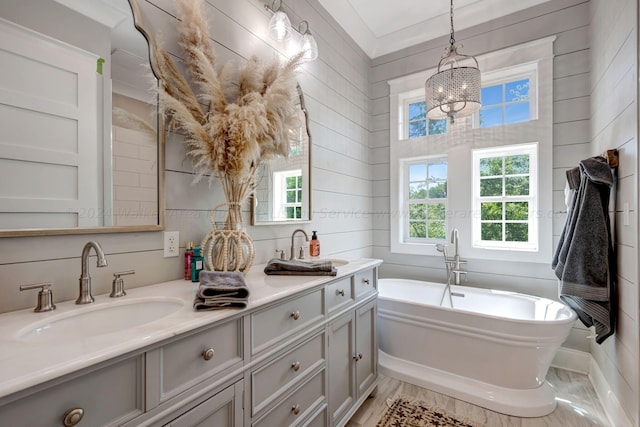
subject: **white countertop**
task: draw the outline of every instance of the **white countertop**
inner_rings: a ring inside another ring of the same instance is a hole
[[[178,280],[125,290],[127,295],[120,298],[109,298],[108,294],[95,296],[95,303],[78,306],[74,300],[56,303],[56,310],[43,313],[34,313],[32,308],[0,315],[0,397],[4,396],[136,350],[144,348],[172,337],[232,316],[246,312],[301,291],[358,271],[380,265],[382,260],[364,258],[351,260],[346,265],[337,267],[337,276],[268,276],[263,273],[264,265],[255,265],[244,278],[250,290],[249,303],[246,309],[230,309],[194,312],[193,305],[197,283],[182,280]],[[178,310],[157,320],[120,331],[76,340],[63,340],[59,342],[26,342],[18,338],[19,332],[35,322],[46,322],[47,318],[72,315],[79,310],[94,310],[101,306],[121,304],[137,298],[153,298],[179,300],[184,303]]]

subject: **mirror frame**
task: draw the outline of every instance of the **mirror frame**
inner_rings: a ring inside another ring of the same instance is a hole
[[[299,83],[298,82],[297,88],[299,99],[299,106],[305,117],[305,127],[308,140],[309,150],[308,159],[309,176],[308,180],[309,196],[308,210],[309,214],[308,219],[280,221],[257,221],[256,216],[255,203],[256,205],[255,194],[255,189],[250,198],[251,208],[251,225],[254,226],[277,225],[281,225],[304,224],[312,222],[312,171],[312,138],[309,125],[310,121],[308,111],[306,107],[303,91]]]
[[[44,228],[22,229],[0,229],[0,237],[44,236],[59,235],[95,234],[116,233],[140,232],[153,231],[162,231],[165,227],[165,127],[164,120],[158,108],[157,133],[158,167],[158,223],[149,225],[115,226],[82,227],[72,228]],[[160,85],[160,79],[156,71],[157,67],[155,64],[153,54],[153,46],[155,42],[151,36],[149,31],[143,23],[141,11],[137,0],[128,0],[132,13],[134,26],[143,36],[146,40],[148,45],[148,52],[150,68]],[[156,102],[157,109],[160,105]]]

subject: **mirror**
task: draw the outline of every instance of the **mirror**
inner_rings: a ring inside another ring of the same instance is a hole
[[[309,118],[301,88],[298,84],[299,103],[298,119],[299,125],[290,137],[290,150],[287,158],[276,158],[261,164],[257,172],[258,182],[253,196],[252,225],[268,225],[310,222],[311,218],[310,170],[311,138],[309,127]]]
[[[158,84],[151,67],[147,33],[141,25],[137,0],[22,0],[0,4],[0,59],[3,64],[0,71],[0,220],[0,236],[96,233],[159,230],[163,229],[164,187],[164,134],[153,89]]]

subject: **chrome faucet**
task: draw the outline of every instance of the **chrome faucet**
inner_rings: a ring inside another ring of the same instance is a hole
[[[451,266],[451,272],[455,277],[455,284],[458,285],[460,284],[460,276],[463,275],[466,277],[467,271],[461,268],[461,264],[464,264],[468,261],[460,259],[458,245],[459,247],[459,234],[457,228],[453,228],[451,232],[451,242],[454,246],[454,256],[447,261]]]
[[[79,279],[79,296],[75,302],[77,304],[87,304],[93,302],[94,299],[91,293],[91,278],[89,274],[89,254],[92,247],[95,251],[97,256],[97,267],[103,267],[107,266],[107,261],[100,244],[94,241],[90,241],[84,245],[82,253],[81,262],[82,266],[81,275]]]
[[[291,237],[290,260],[294,260],[296,259],[295,254],[295,247],[294,238],[297,233],[300,232],[305,236],[305,239],[308,243],[309,239],[309,238],[305,230],[301,229],[297,229],[292,233]]]

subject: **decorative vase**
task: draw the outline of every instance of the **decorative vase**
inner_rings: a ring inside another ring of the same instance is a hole
[[[212,209],[209,218],[213,228],[204,238],[201,244],[206,269],[212,271],[231,271],[247,273],[253,262],[255,254],[254,244],[251,238],[246,232],[243,224],[240,203],[223,203]],[[224,206],[228,207],[227,216],[224,222],[216,222],[214,216],[217,209]]]

